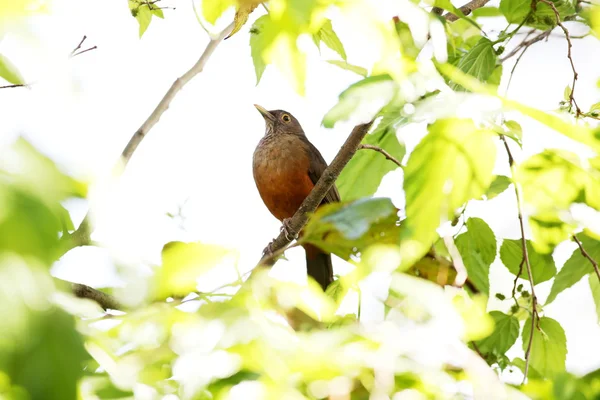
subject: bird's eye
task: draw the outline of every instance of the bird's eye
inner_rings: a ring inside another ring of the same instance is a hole
[[[282,116],[282,120],[287,123],[291,121],[291,117],[287,114],[283,114]]]

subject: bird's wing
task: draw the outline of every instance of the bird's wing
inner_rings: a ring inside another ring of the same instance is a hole
[[[309,165],[309,177],[315,185],[325,170],[327,166],[327,164],[323,157],[317,148],[311,143],[306,138],[307,149],[310,162]],[[322,203],[329,203],[342,201],[341,200],[339,193],[335,185],[335,183],[328,192],[324,198]]]

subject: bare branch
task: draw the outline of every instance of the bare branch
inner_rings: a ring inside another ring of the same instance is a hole
[[[595,272],[598,277],[599,281],[600,279],[600,271],[598,265],[598,264],[587,252],[583,246],[583,245],[576,235],[573,235],[573,239],[577,244],[583,256],[589,260],[593,267]]]
[[[179,91],[192,79],[202,71],[208,60],[218,46],[233,28],[234,24],[233,22],[216,37],[211,39],[204,51],[196,63],[183,75],[175,80],[173,84],[147,119],[133,135],[122,152],[118,165],[125,168],[133,154],[146,135],[159,120]],[[84,245],[90,242],[90,217],[89,210],[83,221],[75,232],[71,236],[74,246]]]
[[[115,298],[108,294],[98,290],[82,284],[72,283],[72,291],[75,296],[81,298],[86,298],[94,301],[100,305],[104,310],[112,309],[117,310],[122,310],[122,307],[119,303]]]
[[[522,256],[523,257],[520,269],[521,271],[523,264],[523,260],[527,270],[531,291],[531,299],[532,303],[531,316],[531,330],[529,339],[525,354],[525,363],[523,384],[527,379],[534,331],[538,317],[537,304],[537,298],[535,291],[531,266],[528,254],[527,244],[525,236],[521,199],[518,186],[515,182],[514,186],[517,203],[518,216],[521,234]],[[504,145],[508,155],[510,167],[513,176],[515,176],[514,165],[514,159],[504,135],[499,135]],[[517,278],[520,274],[520,270],[517,276]]]
[[[465,16],[469,15],[473,11],[477,9],[485,6],[490,0],[472,0],[466,4],[459,8],[459,9]],[[453,22],[461,18],[451,13],[446,13],[444,16],[445,19],[450,22]]]
[[[535,30],[529,31],[525,39],[520,43],[508,54],[500,59],[501,64],[502,63],[515,55],[522,49],[524,49],[523,52],[532,45],[540,41],[549,37],[552,30],[549,29],[531,38],[532,39],[527,39],[531,34]]]
[[[29,87],[29,84],[12,84],[10,85],[0,86],[0,89],[14,88],[21,87]]]
[[[71,55],[71,57],[74,57],[90,51],[97,49],[97,46],[94,46],[89,48],[76,53]]]
[[[84,42],[87,38],[87,37],[85,34],[79,43],[72,51],[70,54],[70,57],[73,57],[75,53],[79,50]]]
[[[570,62],[571,67],[573,74],[573,79],[570,92],[569,99],[569,112],[573,106],[575,107],[576,117],[578,117],[583,114],[578,106],[574,97],[575,85],[578,78],[578,74],[575,68],[574,62],[572,56],[572,44],[570,34],[566,27],[562,24],[559,12],[553,2],[546,0],[538,0],[541,2],[551,7],[555,15],[557,25],[562,29],[565,35],[568,45],[567,50],[567,56]]]
[[[307,222],[309,218],[308,214],[314,212],[332,186],[343,169],[359,148],[362,141],[374,121],[368,123],[357,125],[353,130],[342,147],[329,166],[327,167],[311,192],[305,199],[292,218],[286,222],[286,229],[288,237],[286,237],[286,232],[282,231],[277,238],[272,241],[263,251],[263,256],[258,265],[265,266],[271,266],[275,263],[273,255],[286,246],[291,242],[290,236],[296,237]]]
[[[368,144],[361,144],[358,149],[367,149],[376,151],[384,155],[386,159],[390,160],[396,164],[401,168],[403,168],[399,160],[398,160],[390,154],[385,150],[377,146]]]

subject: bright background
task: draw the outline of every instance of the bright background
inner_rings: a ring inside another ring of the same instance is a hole
[[[177,96],[170,107],[142,143],[119,181],[111,180],[109,173],[123,148],[175,80],[193,65],[208,42],[207,34],[196,21],[190,1],[164,3],[177,9],[165,11],[165,20],[155,18],[140,41],[137,22],[130,14],[126,1],[55,0],[49,16],[34,17],[28,24],[5,24],[0,50],[19,67],[27,82],[34,82],[30,89],[0,89],[0,150],[21,134],[57,162],[65,171],[94,183],[91,195],[97,227],[93,236],[104,248],[76,248],[62,258],[52,270],[57,277],[98,287],[122,282],[124,274],[131,277],[132,267],[159,264],[162,245],[171,240],[202,241],[236,248],[240,253],[240,269],[247,270],[257,262],[265,245],[279,233],[280,224],[264,207],[253,182],[251,167],[252,152],[264,132],[264,121],[251,104],[258,103],[269,109],[285,109],[297,116],[308,136],[329,162],[333,158],[354,124],[338,124],[333,130],[320,127],[321,117],[336,103],[338,94],[361,77],[323,62],[336,56],[324,47],[321,54],[308,42],[307,96],[300,98],[274,68],[269,67],[257,87],[248,42],[248,26],[219,46],[202,73],[191,81]],[[523,56],[507,96],[546,111],[557,109],[565,87],[573,78],[566,54],[566,41],[558,28],[547,43],[537,43]],[[568,341],[567,370],[581,374],[600,367],[600,329],[586,279],[560,295],[544,312],[564,326]],[[600,99],[597,87],[599,42],[591,38],[573,41],[573,55],[579,75],[575,96],[584,111]],[[467,214],[484,218],[499,237],[519,238],[514,192],[510,189],[489,203],[471,202]],[[518,161],[549,146],[581,151],[582,147],[527,119],[511,115],[524,126],[524,153],[512,146]],[[382,279],[375,277],[364,286],[362,317],[367,321],[381,319],[384,311],[376,297],[383,286]],[[334,25],[346,48],[349,62],[361,64],[361,48],[368,46],[368,38],[358,35],[351,26]],[[304,255],[300,248],[288,251],[289,262],[279,262],[273,273],[285,279],[303,279]],[[401,169],[387,175],[377,194],[391,197],[400,208],[403,204]],[[511,291],[512,275],[497,261],[490,272],[491,293]],[[207,290],[236,279],[232,268],[223,268],[205,277],[198,289]],[[411,150],[425,132],[424,122],[400,129],[399,136]],[[79,201],[67,204],[77,226],[87,211],[87,202]],[[67,57],[84,35],[88,37],[82,48],[97,45],[97,49],[71,59]],[[575,245],[563,245],[554,256],[560,268]],[[490,18],[483,30],[492,38],[505,26]],[[581,218],[600,232],[598,214],[582,212]],[[505,152],[499,151],[497,172],[508,174]],[[492,297],[489,308],[507,311],[511,301],[501,302]],[[550,290],[551,282],[540,284],[537,294],[543,301]],[[348,270],[346,262],[334,259],[336,273]],[[183,220],[168,218],[167,213],[176,213],[182,205]],[[400,1],[377,2],[393,11]],[[516,56],[504,65],[505,82]],[[578,25],[567,23],[573,35],[582,33]],[[225,26],[233,16],[230,12],[220,22]],[[248,24],[265,11],[259,7]],[[477,103],[461,105],[477,111]],[[520,340],[511,351],[518,354]]]

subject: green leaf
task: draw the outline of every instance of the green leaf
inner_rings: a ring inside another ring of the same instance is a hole
[[[513,23],[520,24],[523,20],[531,10],[531,0],[501,0],[500,3],[499,9],[505,17],[509,23]]]
[[[183,297],[196,290],[197,280],[200,276],[215,267],[227,263],[235,266],[237,258],[237,254],[232,250],[218,246],[196,242],[189,243],[177,242],[169,242],[163,247],[162,256],[162,267],[156,272],[156,281],[158,285],[157,292],[157,299],[164,299],[170,297]]]
[[[526,243],[529,261],[531,266],[534,284],[538,284],[552,278],[556,273],[556,267],[551,254],[541,254],[536,251],[528,239]],[[503,243],[500,250],[500,256],[503,263],[512,274],[517,276],[523,259],[522,243],[521,239],[511,240],[513,239],[504,239]],[[526,264],[523,262],[519,278],[528,279]]]
[[[456,245],[460,253],[467,270],[468,276],[477,289],[489,296],[489,271],[491,263],[496,259],[496,239],[494,234],[485,221],[479,218],[469,218],[467,222],[467,232],[463,233],[456,238]]]
[[[347,70],[355,73],[364,77],[366,77],[368,73],[368,72],[365,68],[347,63],[347,62],[339,60],[327,60],[327,62],[333,65],[335,65],[345,70]]]
[[[309,221],[304,229],[303,240],[313,244],[344,259],[348,259],[350,255],[359,252],[374,243],[397,243],[400,229],[397,225],[398,218],[397,214],[398,210],[388,198],[364,198],[348,203],[338,203],[321,206]]]
[[[150,10],[148,6],[141,5],[137,7],[135,17],[139,24],[139,37],[141,38],[147,29],[151,21],[153,14],[151,10]]]
[[[10,61],[10,60],[1,54],[0,55],[0,77],[1,77],[10,83],[16,85],[25,84],[24,80],[18,70]]]
[[[576,249],[571,256],[566,262],[557,275],[554,281],[549,295],[545,304],[550,304],[556,297],[560,293],[573,285],[582,279],[586,275],[593,272],[593,267],[589,260],[583,256],[579,249]],[[600,240],[583,233],[577,235],[583,247],[591,258],[595,260],[600,260]]]
[[[482,354],[494,353],[500,355],[505,354],[514,344],[519,334],[520,327],[518,319],[511,315],[507,315],[499,311],[492,311],[488,314],[493,318],[495,327],[493,332],[491,335],[484,339],[477,341],[477,347]]]
[[[314,36],[318,48],[321,41],[329,48],[339,54],[345,62],[347,58],[345,50],[342,43],[335,32],[334,32],[331,20],[327,19],[324,23],[320,29]]]
[[[567,351],[566,338],[564,331],[560,324],[554,319],[547,317],[541,317],[534,329],[530,357],[530,365],[543,376],[550,379],[554,377],[558,374],[565,371],[565,364]],[[523,350],[526,351],[531,333],[531,316],[525,323],[522,334]]]
[[[505,121],[504,127],[508,130],[502,133],[513,140],[522,148],[522,133],[523,135],[522,129],[519,123],[510,119],[509,121]]]
[[[489,39],[482,37],[473,48],[471,48],[467,54],[462,57],[458,63],[457,67],[464,72],[476,78],[482,82],[487,82],[496,67],[496,54],[493,48],[493,44]],[[459,85],[455,83],[450,86],[456,90],[465,90]]]
[[[373,102],[385,104],[389,103],[396,94],[397,90],[397,85],[389,75],[379,75],[366,78],[352,85],[340,94],[338,103],[324,116],[322,123],[327,128],[331,128],[338,122],[348,120],[352,114],[363,113],[365,108],[372,109]],[[374,116],[378,109],[370,114]]]
[[[223,14],[226,10],[235,5],[235,0],[201,0],[202,6],[202,13],[205,20],[210,23],[214,25],[219,17]]]
[[[376,191],[385,175],[389,172],[398,168],[397,164],[389,160],[379,152],[368,149],[361,149],[353,156],[338,178],[336,183],[343,201],[352,200],[373,195]],[[399,127],[407,123],[407,119],[401,115],[399,108],[394,108],[383,113],[383,117],[373,132],[366,136],[363,143],[377,146],[385,150],[395,158],[401,161],[405,154],[405,145],[398,141],[396,132]]]
[[[589,284],[592,294],[595,305],[598,323],[600,324],[600,281],[598,276],[594,273],[589,273],[588,278]]]
[[[469,200],[480,197],[489,186],[493,178],[492,172],[496,155],[495,134],[490,131],[477,128],[471,120],[461,119],[442,119],[429,126],[429,132],[416,147],[409,158],[405,171],[404,185],[406,200],[406,219],[403,224],[404,240],[402,244],[407,252],[407,262],[414,261],[413,257],[420,258],[435,239],[437,229],[443,221],[453,219],[455,210]]]
[[[155,16],[160,17],[158,18],[164,19],[164,14],[162,9],[156,6],[154,6],[151,10],[152,14]]]
[[[258,84],[266,68],[266,63],[263,57],[263,53],[268,46],[270,46],[274,38],[272,29],[267,29],[266,25],[271,24],[271,20],[267,14],[258,18],[254,23],[250,30],[250,40],[251,54],[255,70],[256,78],[256,84]]]
[[[490,200],[494,198],[505,191],[509,187],[512,182],[510,178],[506,176],[502,175],[497,175],[492,182],[485,194],[487,199]]]

